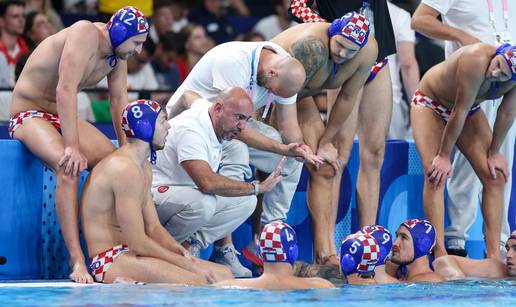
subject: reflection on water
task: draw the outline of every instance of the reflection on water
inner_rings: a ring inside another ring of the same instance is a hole
[[[3,306],[41,306],[122,305],[135,305],[146,306],[150,305],[209,306],[231,305],[250,306],[269,304],[276,306],[318,306],[322,305],[349,306],[366,306],[370,305],[407,306],[458,306],[516,306],[516,280],[491,281],[487,280],[464,280],[438,284],[401,284],[397,285],[357,286],[345,285],[341,288],[335,289],[290,291],[280,292],[230,289],[217,289],[209,287],[194,287],[159,285],[125,285],[121,284],[79,287],[58,286],[48,287],[0,287],[0,301]]]

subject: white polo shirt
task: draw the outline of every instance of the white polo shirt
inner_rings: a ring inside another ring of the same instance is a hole
[[[247,91],[251,90],[254,109],[256,110],[265,105],[270,98],[272,102],[283,104],[294,104],[298,95],[286,98],[273,95],[264,87],[258,86],[257,81],[257,77],[258,63],[261,50],[266,46],[274,51],[281,56],[285,57],[290,56],[287,52],[278,45],[271,42],[229,42],[217,46],[206,53],[193,68],[186,79],[173,95],[170,99],[167,105],[167,111],[170,113],[172,107],[186,90],[191,90],[197,93],[201,96],[211,101],[221,91],[234,86],[242,88]]]
[[[217,172],[220,162],[222,149],[222,145],[217,138],[207,109],[213,104],[205,99],[198,99],[192,104],[191,108],[183,112],[179,115],[169,120],[170,127],[165,146],[163,150],[157,152],[157,160],[156,164],[152,166],[153,176],[153,187],[163,185],[196,186],[193,180],[181,165],[182,161],[195,160],[202,160],[207,162],[210,166],[213,172]]]

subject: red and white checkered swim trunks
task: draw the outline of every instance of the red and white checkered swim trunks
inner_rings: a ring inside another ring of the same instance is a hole
[[[16,114],[10,119],[9,124],[8,131],[11,138],[13,138],[14,131],[22,125],[24,121],[30,118],[41,118],[49,122],[61,133],[61,127],[58,116],[53,114],[34,110],[28,110],[30,111],[21,112]]]
[[[429,97],[424,95],[419,89],[417,89],[412,99],[411,105],[418,105],[430,108],[435,112],[446,122],[448,122],[451,112],[447,107]],[[468,117],[476,113],[480,108],[480,104],[473,105],[468,113]]]
[[[388,63],[388,59],[386,58],[383,59],[383,60],[376,62],[375,63],[371,69],[370,74],[367,79],[365,84],[366,84],[372,81],[377,75]]]
[[[96,281],[102,283],[104,279],[105,274],[116,258],[124,252],[129,251],[128,246],[123,243],[105,251],[99,254],[92,259],[90,266],[90,272]]]

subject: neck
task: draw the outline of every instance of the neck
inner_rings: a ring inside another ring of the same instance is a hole
[[[431,270],[429,266],[429,263],[428,256],[423,256],[413,261],[411,264],[407,265],[408,274],[407,275],[407,279],[409,279],[414,276],[425,273],[431,272]]]
[[[277,276],[293,276],[292,267],[291,263],[285,262],[264,262],[264,274],[271,274]]]
[[[102,24],[99,29],[100,30],[99,45],[99,49],[101,57],[106,58],[110,56],[114,53],[113,47],[111,43],[108,30],[105,24]]]
[[[149,143],[139,139],[133,138],[120,148],[125,150],[128,156],[139,165],[143,166],[147,161],[150,156],[150,148]]]
[[[16,45],[16,41],[18,36],[16,35],[11,34],[4,31],[1,36],[2,43],[3,43],[8,51],[12,51],[14,50]]]

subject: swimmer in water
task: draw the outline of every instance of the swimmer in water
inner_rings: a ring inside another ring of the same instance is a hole
[[[390,275],[386,271],[386,261],[390,259],[391,255],[392,241],[392,236],[389,230],[380,225],[364,226],[359,232],[360,233],[368,234],[375,238],[378,243],[380,251],[379,258],[374,270],[374,278],[376,282],[380,284],[391,283],[399,283],[398,279]]]
[[[374,278],[375,274],[375,268],[380,257],[380,247],[376,239],[368,233],[360,232],[346,236],[341,245],[340,266],[342,274],[347,278],[348,283],[353,284],[377,284]]]
[[[516,278],[516,230],[514,230],[506,243],[507,254],[505,263],[498,259],[486,258],[488,259],[473,259],[451,255],[438,258],[434,260],[433,264],[435,271],[441,274],[448,280],[462,279],[468,277],[473,277],[499,279],[510,277],[511,278]]]
[[[287,224],[283,222],[273,222],[264,226],[260,236],[259,248],[264,262],[264,272],[260,277],[251,279],[244,279],[228,280],[214,284],[215,286],[222,287],[236,287],[254,289],[281,290],[305,289],[314,288],[335,288],[332,283],[324,279],[316,277],[312,278],[305,278],[293,276],[292,265],[296,260],[298,255],[297,237],[295,231]]]

